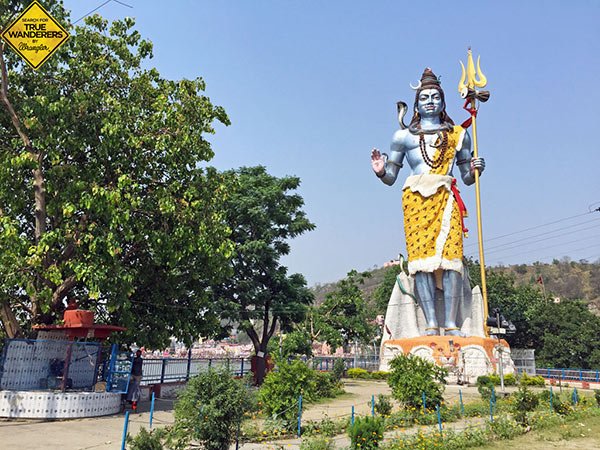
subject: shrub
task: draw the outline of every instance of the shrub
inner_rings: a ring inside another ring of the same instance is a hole
[[[562,400],[561,400],[557,395],[553,400],[552,406],[554,411],[558,414],[561,415],[567,415],[573,412],[573,408],[571,404]]]
[[[595,399],[598,407],[600,407],[600,389],[595,389],[594,392]]]
[[[441,417],[443,422],[453,422],[460,419],[462,416],[459,404],[451,405],[447,405],[445,404],[441,406],[440,411]]]
[[[399,410],[394,412],[389,416],[385,418],[385,423],[386,429],[395,429],[400,427],[402,428],[412,426],[414,422],[414,417],[411,411],[405,410]]]
[[[233,379],[228,371],[222,370],[209,370],[192,378],[179,396],[175,406],[175,424],[169,436],[171,447],[178,448],[187,448],[191,440],[198,441],[207,450],[227,450],[233,438],[238,425],[241,421],[245,412],[249,410],[252,404],[251,397],[253,393],[239,380]]]
[[[298,409],[296,405],[301,394],[303,397],[303,401],[308,402],[316,398],[316,382],[315,371],[311,369],[303,362],[299,360],[291,361],[282,360],[277,363],[278,370],[270,372],[266,377],[259,391],[259,399],[263,404],[265,414],[274,419],[282,420],[286,429],[291,429],[297,424],[297,419]]]
[[[370,373],[370,377],[371,379],[380,380],[384,380],[388,378],[389,374],[389,372],[381,371],[375,371]]]
[[[322,372],[315,371],[314,374],[316,387],[315,388],[315,399],[322,398],[329,398],[334,397],[344,392],[342,387],[340,381],[335,379],[335,377],[332,373]]]
[[[374,408],[377,413],[381,416],[390,416],[392,409],[392,404],[388,395],[379,394],[375,403]]]
[[[499,374],[494,374],[479,376],[476,382],[477,386],[483,385],[487,385],[500,386],[501,384],[501,379]],[[507,374],[503,376],[504,380],[504,386],[513,386],[517,384],[517,377],[513,374]]]
[[[538,393],[538,398],[540,402],[548,403],[550,400],[550,398],[551,394],[549,390],[544,390]]]
[[[523,373],[520,380],[520,385],[525,386],[539,386],[543,387],[545,386],[545,382],[544,378],[538,375],[539,376],[530,377],[527,373]]]
[[[491,380],[489,375],[483,375],[478,377],[477,376],[476,384],[477,386],[482,385],[494,384],[491,381]]]
[[[370,378],[369,373],[367,370],[360,368],[351,368],[347,370],[347,375],[349,378],[358,379],[356,378],[366,379]]]
[[[312,437],[302,441],[300,446],[300,450],[333,450],[335,449],[333,441],[331,438],[321,436],[319,437]]]
[[[464,417],[484,417],[489,414],[489,402],[474,401],[464,404]]]
[[[348,431],[351,441],[351,449],[356,450],[365,450],[374,449],[379,447],[379,442],[383,439],[384,423],[381,418],[363,417],[365,418],[357,418],[352,426],[350,426]]]
[[[495,420],[488,425],[495,436],[496,435],[499,439],[508,440],[512,439],[517,436],[523,433],[523,431],[519,424],[513,420],[503,417],[502,417]]]
[[[514,373],[512,374],[508,374],[504,376],[504,382],[505,386],[513,386],[517,385],[517,378]]]
[[[539,397],[525,386],[521,386],[513,396],[514,399],[513,410],[514,417],[517,422],[523,426],[529,425],[527,413],[532,412],[539,405]]]
[[[482,398],[486,400],[490,398],[494,389],[495,383],[494,385],[495,378],[491,375],[489,376],[481,376],[477,378],[477,387],[478,391]]]
[[[127,439],[128,444],[127,448],[130,450],[164,450],[163,441],[165,434],[165,429],[156,429],[149,432],[142,426],[139,433],[134,437],[128,434]]]
[[[328,437],[332,437],[345,432],[347,427],[347,420],[343,419],[339,419],[335,421],[326,416],[321,421],[308,421],[303,424],[303,435],[313,436],[314,435],[320,435]]]
[[[344,376],[345,370],[345,363],[343,359],[344,358],[336,358],[334,361],[332,369],[332,373],[337,382],[338,381]]]
[[[453,450],[462,449],[484,445],[489,443],[490,439],[490,432],[488,428],[470,428],[462,432],[455,432],[452,430],[447,430],[442,434],[438,432],[424,433],[420,430],[413,435],[405,436],[394,441],[392,448],[396,450],[433,449],[442,449]]]
[[[420,425],[433,425],[438,423],[437,412],[428,408],[426,413],[416,414],[412,417],[415,424]]]
[[[399,355],[390,361],[391,371],[387,380],[392,390],[393,397],[406,406],[411,406],[417,408],[422,407],[422,396],[425,392],[427,408],[434,408],[442,402],[442,396],[445,386],[445,378],[447,371],[433,363],[413,355]]]

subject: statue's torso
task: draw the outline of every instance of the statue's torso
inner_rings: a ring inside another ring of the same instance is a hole
[[[446,151],[442,158],[441,164],[436,167],[432,167],[423,156],[423,151],[421,148],[419,135],[411,134],[408,129],[398,131],[394,138],[399,148],[403,150],[405,155],[406,160],[411,169],[412,175],[428,174],[451,175],[455,157],[457,144],[463,130],[459,127],[455,127],[454,131],[448,132],[448,143]],[[440,158],[439,151],[440,147],[432,147],[438,140],[438,134],[424,134],[424,149],[430,162],[436,162]]]

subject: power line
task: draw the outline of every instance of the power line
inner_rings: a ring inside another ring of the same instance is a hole
[[[495,253],[513,249],[516,248],[521,248],[525,245],[528,245],[546,241],[549,240],[558,238],[566,235],[570,235],[573,233],[564,233],[556,236],[552,236],[530,241],[523,244],[518,245],[514,245],[510,247],[506,247],[507,245],[512,244],[518,242],[526,241],[531,238],[526,238],[521,240],[497,246],[485,253]],[[584,231],[592,229],[597,228],[597,224],[596,226],[589,227],[577,230],[571,230],[574,231]]]
[[[600,243],[596,244],[588,245],[587,246],[569,250],[566,252],[570,253],[573,253],[579,251],[588,250],[588,249],[600,246]],[[496,260],[505,259],[511,258],[515,256],[524,253],[528,253],[526,252],[522,252],[514,255],[495,257],[494,259]],[[547,258],[554,256],[556,255],[554,254],[546,254],[548,255],[541,256],[537,256],[536,258],[537,260]],[[582,258],[588,260],[591,258],[594,258],[594,256],[591,257],[586,258]],[[597,255],[596,258],[600,257],[600,255]],[[556,247],[554,246],[550,246],[552,247]],[[547,247],[545,248],[551,248]]]
[[[569,244],[585,241],[591,239],[588,237],[584,237],[586,238],[581,238],[566,242],[564,242],[544,247],[533,250],[526,250],[511,255],[509,256],[514,256],[526,253],[529,253],[543,251],[550,248],[558,247]],[[593,244],[592,246],[588,246],[588,248],[594,246]],[[499,250],[500,253],[504,250]],[[600,245],[600,244],[596,244],[596,245]]]
[[[488,242],[500,239],[506,237],[541,228],[551,225],[569,220],[587,215],[597,211],[598,210],[592,210],[594,211],[589,211],[585,213],[579,214],[554,221],[520,230],[502,235],[487,239],[486,238],[486,242]],[[469,245],[474,245],[473,243]]]
[[[543,236],[558,232],[558,231],[569,230],[569,233],[564,233],[554,237],[562,236],[566,234],[570,234],[575,231],[585,231],[594,227],[590,227],[583,229],[576,229],[576,227],[600,220],[600,218],[596,218],[591,220],[583,222],[569,226],[560,228],[542,233],[508,242],[503,244],[499,244],[491,247],[487,247],[486,250],[491,250],[499,248],[516,243],[526,241],[529,239],[534,238],[539,236]],[[464,247],[472,247],[476,245],[476,243],[470,243]]]
[[[109,3],[114,2],[130,8],[133,8],[133,6],[127,4],[121,1],[117,0],[106,0],[106,1],[86,14],[81,17],[75,21],[74,20],[73,25],[85,18]]]

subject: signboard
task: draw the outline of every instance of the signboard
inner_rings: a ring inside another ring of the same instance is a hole
[[[34,69],[38,69],[69,37],[68,33],[37,1],[33,1],[2,33],[2,38],[6,42]]]
[[[127,393],[131,375],[132,364],[132,360],[127,352],[119,352],[117,344],[113,344],[111,350],[111,355],[109,365],[108,373],[106,377],[106,392],[123,393]]]

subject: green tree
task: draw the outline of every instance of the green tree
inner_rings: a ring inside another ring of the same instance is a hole
[[[580,301],[564,301],[560,303],[549,302],[534,309],[531,314],[530,325],[532,332],[540,335],[540,345],[536,352],[536,364],[541,367],[597,369],[599,366],[591,366],[592,361],[597,363],[598,354],[595,349],[600,348],[600,338],[597,333],[600,328],[600,318],[591,313],[585,304]]]
[[[277,365],[279,370],[270,372],[266,377],[263,384],[260,388],[258,395],[259,400],[263,406],[266,417],[281,424],[287,429],[294,429],[297,423],[299,396],[303,397],[303,404],[317,399],[318,384],[318,378],[315,371],[309,368],[306,363],[300,360],[294,360],[280,359]]]
[[[387,307],[398,275],[402,270],[402,266],[398,264],[388,267],[385,271],[383,279],[381,282],[373,292],[371,298],[375,308],[376,315],[385,315],[387,311]]]
[[[536,350],[536,364],[541,367],[545,366],[563,368],[569,367],[584,368],[596,368],[600,360],[600,354],[597,350],[600,346],[600,338],[596,335],[600,325],[600,319],[591,312],[583,301],[568,300],[557,303],[545,299],[537,285],[516,285],[513,275],[498,272],[493,269],[486,269],[489,308],[499,307],[504,315],[515,324],[517,330],[514,335],[507,335],[506,338],[510,345],[517,348],[532,348]],[[479,267],[475,264],[470,264],[470,271],[475,285],[479,280]],[[552,294],[548,292],[545,297],[552,298]]]
[[[309,329],[313,340],[319,339],[325,341],[334,349],[340,346],[347,347],[350,342],[358,341],[364,343],[369,343],[376,333],[376,327],[372,322],[375,316],[367,307],[361,287],[369,273],[362,273],[352,270],[348,274],[346,278],[337,283],[336,288],[331,292],[327,294],[325,300],[320,306],[313,308],[309,315],[305,327]]]
[[[542,294],[534,285],[516,285],[512,275],[496,271],[492,269],[486,269],[486,278],[488,301],[488,310],[490,311],[494,308],[499,308],[504,316],[516,326],[516,333],[505,336],[510,345],[517,348],[540,348],[540,335],[537,331],[532,329],[530,322],[533,312],[537,306],[545,304]],[[472,285],[480,285],[480,269],[477,263],[469,262],[469,269]]]
[[[187,449],[192,441],[198,441],[205,450],[227,450],[233,440],[238,424],[242,421],[244,414],[252,408],[253,404],[251,391],[244,385],[242,381],[233,379],[227,370],[216,371],[210,370],[191,379],[182,393],[178,396],[178,400],[175,405],[175,424],[167,438],[170,442],[169,448],[180,449]]]
[[[56,322],[62,315],[67,297],[76,298],[83,307],[95,309],[100,318],[130,327],[130,338],[154,347],[163,344],[171,335],[189,340],[192,335],[211,333],[219,323],[211,312],[208,289],[225,275],[231,247],[220,206],[226,197],[224,178],[213,169],[200,167],[214,155],[204,136],[213,132],[213,122],[230,123],[223,109],[213,105],[203,92],[205,87],[203,80],[168,81],[146,63],[152,56],[152,44],[135,31],[133,18],[109,23],[96,14],[85,19],[85,26],[70,27],[71,39],[37,71],[32,70],[2,42],[0,50],[1,85],[0,132],[0,314],[6,333],[12,337],[27,333],[31,324]],[[0,21],[6,24],[10,16],[24,8],[30,1],[0,0]],[[60,1],[48,1],[43,4],[59,22],[68,26],[69,18]]]
[[[312,357],[312,342],[309,334],[304,329],[297,329],[284,336],[281,347],[281,356],[284,358],[296,356],[305,356],[309,358]]]
[[[448,372],[434,363],[426,360],[414,355],[408,355],[400,354],[390,361],[390,366],[391,370],[387,380],[392,390],[393,397],[401,403],[406,406],[418,408],[423,406],[422,399],[424,392],[426,399],[427,409],[433,409],[442,403],[445,386],[445,378]]]
[[[258,384],[262,383],[266,366],[267,346],[278,327],[283,331],[291,330],[293,324],[303,320],[307,307],[313,300],[312,293],[308,290],[304,277],[300,274],[288,275],[287,268],[280,263],[280,258],[290,252],[288,240],[315,228],[301,209],[304,203],[301,195],[292,192],[301,184],[299,178],[288,176],[280,178],[268,174],[263,166],[258,166],[226,172],[226,176],[234,181],[231,194],[224,203],[226,218],[235,247],[230,264],[232,275],[223,283],[214,288],[214,293],[220,304],[221,318],[229,321],[230,326],[236,325],[250,337],[256,356],[256,376]]]

